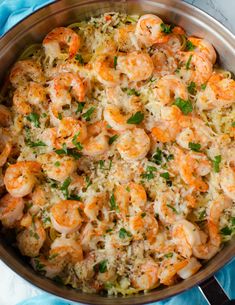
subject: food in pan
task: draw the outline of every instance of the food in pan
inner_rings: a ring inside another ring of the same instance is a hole
[[[164,23],[157,15],[130,16],[118,13],[107,13],[98,17],[51,30],[40,44],[35,44],[26,49],[11,69],[1,94],[0,116],[1,132],[1,152],[0,156],[1,180],[0,218],[3,226],[2,232],[13,231],[15,235],[15,245],[24,256],[28,257],[34,269],[47,277],[90,293],[101,292],[126,295],[150,290],[161,285],[169,286],[196,273],[205,261],[213,257],[235,232],[235,83],[230,72],[222,69],[216,64],[216,53],[211,43],[204,39],[186,35],[184,28]]]

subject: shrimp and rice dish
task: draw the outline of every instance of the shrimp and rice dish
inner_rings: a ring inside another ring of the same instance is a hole
[[[98,17],[51,30],[40,44],[33,44],[26,49],[12,67],[1,90],[0,119],[0,198],[0,215],[2,235],[13,231],[15,238],[13,245],[28,259],[34,270],[55,281],[89,293],[106,293],[110,295],[127,295],[150,290],[162,285],[172,285],[195,274],[204,264],[221,250],[223,243],[231,239],[235,231],[235,83],[230,72],[222,69],[216,63],[216,52],[211,43],[205,39],[187,35],[184,29],[179,26],[164,23],[158,16],[150,14],[139,16],[116,13],[107,13]]]

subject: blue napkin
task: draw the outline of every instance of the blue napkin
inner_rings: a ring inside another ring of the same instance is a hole
[[[2,35],[18,22],[25,17],[44,5],[48,3],[53,2],[53,0],[0,0],[0,36]],[[205,300],[197,287],[195,287],[181,294],[161,302],[154,303],[151,305],[186,305],[190,304],[201,305],[208,305],[207,301]],[[234,259],[215,275],[218,280],[227,293],[230,298],[235,298],[235,289],[231,289],[235,287],[235,276],[233,275],[235,271],[235,259]],[[17,305],[68,305],[77,304],[79,303],[69,302],[64,300],[53,296],[47,293],[40,294],[42,295],[31,298],[20,303]]]

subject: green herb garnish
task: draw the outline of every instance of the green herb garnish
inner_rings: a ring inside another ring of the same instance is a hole
[[[167,203],[167,207],[169,207],[174,213],[178,214],[178,212],[172,205],[168,204]]]
[[[186,43],[186,48],[185,46],[186,51],[193,51],[196,47],[197,46],[193,45],[193,43],[189,40],[187,40]]]
[[[114,69],[116,69],[117,65],[117,61],[118,57],[116,56],[114,56]]]
[[[111,210],[118,210],[118,207],[113,193],[110,198],[110,206]]]
[[[174,25],[168,25],[164,23],[161,23],[160,27],[161,25],[161,30],[163,33],[168,34],[172,33],[172,31],[174,27]]]
[[[216,155],[213,161],[212,159],[213,167],[214,172],[218,173],[220,170],[220,164],[222,160],[222,159],[221,155],[217,155],[217,157]]]
[[[100,273],[105,273],[107,270],[107,262],[109,261],[106,260],[102,260],[104,261],[99,262],[99,267],[98,268]]]
[[[130,232],[126,231],[125,228],[121,228],[119,231],[119,238],[123,239],[127,237],[131,237],[132,236]]]
[[[75,134],[72,140],[72,144],[79,150],[82,150],[83,148],[82,144],[78,141],[77,140],[78,137],[80,133],[79,131],[77,134]]]
[[[202,90],[205,90],[207,85],[206,84],[202,84],[201,87]]]
[[[68,199],[69,197],[69,195],[68,188],[71,182],[71,178],[69,177],[67,178],[66,178],[62,185],[60,189],[62,192],[65,198]]]
[[[85,102],[79,102],[77,106],[77,110],[75,112],[76,114],[81,113],[85,105]]]
[[[188,61],[187,61],[185,66],[187,71],[188,70],[190,69],[190,64],[193,56],[192,53],[189,57]]]
[[[199,152],[201,148],[201,144],[197,143],[189,142],[188,146],[192,151]]]
[[[144,114],[141,112],[139,111],[137,112],[128,119],[127,122],[129,124],[140,124],[142,122],[144,118]]]
[[[109,142],[108,140],[109,145],[113,144],[113,142],[117,140],[118,136],[117,134],[109,138]]]
[[[177,98],[174,103],[174,105],[176,105],[183,113],[184,114],[186,115],[192,112],[193,111],[193,107],[191,101],[187,100],[184,100],[180,98]]]
[[[195,82],[190,82],[189,86],[187,87],[188,91],[190,94],[195,95],[197,93],[196,86]]]
[[[26,117],[27,120],[34,124],[35,127],[38,128],[40,127],[40,123],[39,120],[40,116],[36,113],[32,113],[34,112],[31,113],[28,115]]]
[[[91,116],[93,113],[95,109],[95,107],[92,107],[83,114],[82,113],[82,117],[87,121],[90,121],[91,120]]]
[[[170,178],[170,176],[168,172],[163,172],[165,173],[161,173],[160,176],[161,177],[167,180],[171,179]]]
[[[76,54],[75,59],[76,60],[81,64],[83,65],[84,64],[84,60],[81,54]]]
[[[122,91],[126,93],[128,94],[126,95],[132,96],[130,95],[140,96],[140,93],[133,88],[122,88]]]

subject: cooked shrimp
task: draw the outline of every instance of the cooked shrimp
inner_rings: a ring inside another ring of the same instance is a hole
[[[94,73],[97,78],[99,82],[106,86],[114,86],[120,83],[120,71],[114,68],[114,55],[110,54],[104,54],[97,56],[93,64],[93,67]]]
[[[163,77],[157,82],[155,92],[154,92],[158,100],[164,105],[166,105],[172,103],[178,98],[185,99],[183,100],[188,100],[188,92],[185,84],[181,79],[176,76],[172,75],[168,75]]]
[[[194,37],[191,36],[191,37],[186,38],[193,43],[192,44],[197,48],[194,51],[203,53],[212,63],[213,64],[215,64],[216,60],[216,53],[214,48],[211,43],[204,39],[202,39]]]
[[[190,152],[186,154],[182,153],[182,151],[178,150],[177,152],[177,156],[175,160],[177,164],[180,175],[186,184],[188,184],[193,187],[197,190],[201,192],[206,192],[208,189],[208,185],[207,183],[203,181],[202,176],[205,176],[210,173],[211,169],[211,164],[207,157],[204,154],[200,153],[192,153]]]
[[[12,141],[9,133],[5,130],[0,128],[0,167],[1,167],[6,163],[9,156],[12,150]]]
[[[195,225],[194,225],[190,222],[184,219],[178,221],[173,224],[172,233],[173,240],[177,249],[177,250],[182,256],[186,258],[190,258],[192,256],[193,252],[193,247],[201,244],[201,239],[199,231]]]
[[[179,72],[179,76],[183,78],[184,81],[189,82],[194,82],[197,84],[196,85],[200,86],[204,84],[208,81],[212,74],[213,66],[211,62],[204,54],[193,52],[181,52],[181,61],[183,65],[180,70]]]
[[[36,182],[36,176],[40,171],[41,167],[39,163],[38,162],[30,161],[21,161],[14,164],[11,164],[7,169],[5,173],[4,180],[5,185],[8,192],[14,197],[23,197],[29,194],[32,190]]]
[[[42,85],[34,82],[30,82],[26,84],[28,85],[18,87],[15,91],[14,93],[13,100],[13,104],[15,107],[16,112],[20,113],[21,114],[26,115],[32,112],[32,106],[39,108],[40,108],[44,105],[46,105],[46,101],[47,102],[45,89]]]
[[[52,256],[48,256],[50,257],[47,259],[43,256],[39,256],[31,258],[31,264],[34,270],[40,273],[42,273],[47,277],[52,279],[54,278],[62,272],[65,266],[65,258],[60,259],[62,258],[51,259]]]
[[[195,118],[190,119],[190,121],[185,121],[184,123],[184,118],[183,116],[181,122],[180,120],[180,124],[183,128],[184,127],[181,132],[177,135],[176,140],[177,144],[186,149],[190,149],[189,144],[190,142],[194,143],[198,143],[201,145],[201,149],[204,149],[210,145],[213,140],[214,133],[213,132],[210,127],[206,126],[205,121],[204,123],[201,119]]]
[[[45,51],[46,57],[50,58],[50,63],[53,63],[53,60],[57,58],[58,59],[64,59],[64,56],[62,54],[62,49],[67,46],[66,52],[69,56],[69,58],[73,58],[76,54],[79,49],[81,44],[81,40],[79,35],[71,29],[63,27],[59,27],[52,30],[52,31],[47,34],[42,43],[43,46]]]
[[[5,106],[1,104],[0,105],[0,126],[3,127],[8,127],[10,125],[12,118],[12,116],[10,110]]]
[[[217,108],[225,108],[229,107],[233,104],[235,103],[235,80],[228,78],[227,78],[221,73],[214,73],[210,78],[207,84],[206,89],[198,94],[197,103],[199,109],[204,110],[211,110]]]
[[[87,130],[86,125],[81,121],[75,119],[71,117],[67,117],[60,120],[57,130],[57,134],[56,145],[58,147],[62,147],[63,144],[65,144],[67,148],[75,148],[78,142],[82,143],[86,138],[87,136]]]
[[[132,49],[134,49],[133,42],[132,42],[134,37],[135,27],[135,25],[131,24],[127,24],[129,25],[120,26],[122,27],[117,28],[114,39],[117,41],[118,49],[122,51],[129,51]]]
[[[36,219],[32,223],[30,227],[23,229],[17,236],[17,244],[21,253],[26,256],[33,257],[39,256],[38,255],[40,250],[44,243],[46,239],[46,233],[40,220]]]
[[[82,149],[83,154],[92,157],[96,157],[101,155],[108,151],[109,147],[109,142],[108,144],[109,139],[106,128],[106,123],[105,123],[101,121],[95,123],[88,126],[88,135],[87,139],[83,142],[83,151]]]
[[[158,223],[154,216],[144,213],[139,212],[135,215],[130,217],[129,222],[130,231],[134,237],[136,240],[144,238],[142,237],[145,236],[151,245],[156,239],[156,238],[158,231]]]
[[[16,62],[16,63],[11,70],[10,75],[10,81],[15,88],[20,87],[18,86],[24,85],[29,81],[33,81],[39,83],[43,83],[45,80],[42,70],[40,65],[33,60],[31,59],[26,59],[28,60],[24,60]]]
[[[6,194],[5,196],[0,199],[0,220],[2,221],[3,225],[7,227],[11,227],[15,225],[17,221],[21,219],[23,215],[24,203],[23,199],[21,198],[17,198],[13,197],[9,194]]]
[[[159,277],[158,279],[159,266],[157,263],[152,260],[148,259],[147,261],[147,259],[143,262],[144,261],[139,261],[135,262],[134,268],[132,270],[131,282],[133,286],[134,287],[139,290],[147,290],[155,288],[159,285]]]
[[[41,165],[43,170],[49,178],[57,181],[62,182],[68,177],[76,170],[77,166],[76,162],[72,157],[59,155],[54,152],[53,152],[46,154],[42,154],[38,156],[38,161]]]
[[[63,200],[53,205],[51,209],[51,218],[52,224],[55,229],[56,230],[61,233],[66,234],[76,231],[82,223],[82,219],[79,210],[82,204],[78,201],[72,200]]]
[[[159,48],[161,49],[157,49],[151,57],[152,60],[154,65],[154,76],[161,77],[165,76],[166,75],[173,74],[174,72],[177,68],[177,62],[172,51],[172,50],[165,48]]]
[[[137,23],[135,33],[138,40],[143,44],[147,46],[150,46],[160,41],[161,41],[162,36],[161,25],[163,22],[158,16],[151,14],[147,14],[140,17]]]
[[[201,244],[199,245],[194,247],[193,250],[193,255],[197,258],[207,260],[211,259],[219,250],[219,247],[216,246],[209,242],[205,244]]]
[[[50,97],[53,103],[54,103],[61,106],[66,105],[70,105],[72,100],[72,98],[74,98],[79,101],[83,101],[85,97],[86,91],[86,87],[85,83],[80,77],[80,76],[74,73],[68,72],[64,72],[55,77],[51,82],[50,80],[50,85],[48,89]]]
[[[114,130],[119,131],[123,131],[129,129],[135,128],[135,124],[128,124],[128,119],[137,112],[141,110],[141,105],[136,97],[132,98],[128,99],[127,103],[122,103],[121,106],[113,105],[109,105],[105,107],[103,115],[105,120]]]
[[[221,215],[225,209],[231,208],[232,206],[232,200],[223,195],[220,195],[217,199],[212,201],[209,206],[208,209],[208,215],[207,219],[208,223],[208,228],[211,245],[212,244],[216,246],[219,247],[221,243],[221,236],[219,230],[219,223]]]
[[[162,195],[159,195],[157,200],[155,202],[154,207],[155,211],[159,216],[160,220],[164,223],[169,224],[173,224],[177,221],[183,219],[188,212],[187,207],[180,206],[180,210],[175,204],[175,194],[169,192]]]
[[[147,197],[146,192],[144,188],[141,184],[133,183],[135,182],[130,182],[129,184],[123,185],[118,185],[115,187],[114,194],[115,199],[119,208],[121,214],[123,218],[126,218],[126,216],[131,214],[130,211],[133,208],[134,212],[138,212],[144,209],[147,201]]]
[[[103,206],[104,204],[104,199],[105,199],[103,194],[95,196],[90,196],[90,197],[86,199],[84,205],[85,203],[84,211],[85,215],[92,221],[97,220],[97,215],[98,217],[99,212]]]
[[[31,199],[34,206],[41,207],[43,207],[47,202],[46,192],[43,188],[42,186],[38,185],[34,188],[34,189],[31,195]]]
[[[152,73],[153,73],[154,67],[151,57],[146,53],[134,51],[134,52],[129,53],[126,55],[122,55],[118,56],[117,63],[117,69],[121,71],[121,73],[122,73],[126,74],[130,81],[134,81],[136,82],[145,80],[151,77]]]
[[[198,271],[202,266],[198,260],[196,258],[192,257],[188,260],[188,261],[186,266],[178,271],[177,273],[182,279],[186,279],[190,277]]]
[[[149,152],[150,146],[150,140],[148,136],[143,129],[138,128],[134,128],[136,129],[126,131],[119,137],[117,145],[117,149],[119,152],[122,158],[126,161],[131,161],[140,160],[144,158],[147,154]]]
[[[176,280],[176,276],[179,271],[187,266],[188,262],[188,260],[187,259],[183,259],[177,255],[176,255],[171,258],[164,260],[161,264],[159,270],[159,274],[158,274],[160,281],[160,283],[168,286],[174,284],[175,280]]]
[[[77,241],[71,238],[67,238],[63,236],[56,238],[51,245],[50,253],[51,261],[55,260],[56,261],[57,261],[64,258],[69,262],[76,263],[82,260],[83,258],[83,253],[82,248],[80,242]]]
[[[235,200],[235,172],[234,168],[230,167],[223,167],[220,173],[220,183],[221,187],[225,194],[226,195],[233,200]]]

